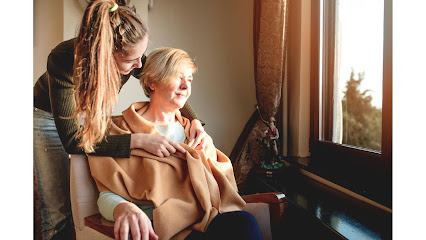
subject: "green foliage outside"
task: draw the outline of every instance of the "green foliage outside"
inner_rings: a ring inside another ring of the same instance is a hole
[[[371,90],[360,91],[359,87],[364,79],[364,73],[358,73],[358,79],[355,79],[355,75],[352,70],[349,81],[347,83],[345,94],[342,101],[343,119],[343,138],[342,143],[344,144],[381,151],[382,121],[382,110],[372,105],[372,97],[367,93]]]

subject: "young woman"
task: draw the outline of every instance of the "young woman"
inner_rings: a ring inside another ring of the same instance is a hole
[[[160,48],[149,54],[144,69],[141,74],[141,82],[146,96],[150,98],[150,103],[135,103],[123,113],[123,117],[117,117],[111,130],[115,134],[129,131],[144,132],[172,139],[188,149],[185,155],[174,155],[161,160],[145,152],[135,152],[129,161],[104,157],[89,156],[89,163],[92,175],[95,179],[100,192],[98,203],[100,213],[108,220],[115,221],[114,228],[115,239],[126,240],[131,232],[132,239],[158,239],[157,235],[163,239],[243,239],[251,240],[261,239],[260,230],[256,220],[250,213],[241,211],[245,204],[244,200],[238,194],[230,160],[223,154],[216,150],[210,137],[206,139],[205,147],[200,145],[191,150],[186,145],[190,121],[181,117],[180,110],[184,106],[191,94],[193,74],[196,70],[195,63],[185,51],[173,48]],[[154,230],[151,225],[152,220],[154,224]]]
[[[112,136],[104,136],[110,122],[110,117],[120,89],[132,75],[138,78],[144,64],[148,38],[148,29],[136,13],[135,9],[128,6],[126,1],[102,0],[95,0],[90,2],[84,14],[77,38],[63,42],[53,49],[48,58],[47,70],[38,80],[34,87],[34,162],[35,184],[38,195],[40,213],[42,221],[42,239],[68,239],[72,233],[71,214],[69,195],[69,154],[90,154],[129,158],[131,149],[140,148],[162,157],[178,151],[185,152],[182,146],[171,140],[143,133]],[[184,105],[183,114],[192,120],[191,137],[191,145],[196,146],[202,144],[207,136],[199,120],[189,105]]]

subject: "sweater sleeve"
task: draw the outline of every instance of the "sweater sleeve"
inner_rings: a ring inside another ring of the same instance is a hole
[[[53,50],[48,57],[47,69],[47,73],[49,92],[50,106],[54,118],[57,131],[66,152],[72,154],[80,154],[84,153],[83,149],[78,146],[79,140],[77,136],[79,125],[78,117],[70,118],[76,111],[75,93],[74,86],[72,79],[74,57],[73,56],[73,45],[70,44],[66,45],[62,44]],[[130,155],[130,134],[122,135],[106,136],[102,142],[95,147],[96,155],[128,158]]]
[[[116,194],[111,192],[100,192],[99,197],[97,203],[99,210],[99,211],[104,218],[110,221],[115,221],[113,214],[115,207],[119,204],[123,202],[128,202],[127,200]]]
[[[104,218],[110,221],[115,221],[113,214],[115,209],[120,203],[125,202],[130,202],[119,195],[112,192],[108,192],[104,191],[105,192],[100,192],[100,194],[97,203],[99,211]],[[134,204],[143,211],[147,216],[151,221],[153,219],[153,215],[154,205],[148,205]]]
[[[182,116],[186,117],[187,118],[191,121],[195,119],[199,120],[202,124],[204,127],[205,123],[206,122],[201,121],[193,110],[188,101],[187,101],[182,109],[180,109]]]

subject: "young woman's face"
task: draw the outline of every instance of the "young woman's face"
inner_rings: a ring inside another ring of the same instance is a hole
[[[171,108],[175,108],[179,109],[183,107],[185,103],[191,94],[191,86],[193,79],[193,70],[189,65],[184,64],[179,70],[176,75],[168,79],[167,84],[163,85],[159,85],[155,84],[150,86],[153,91],[151,94],[151,101],[156,101],[161,102],[162,106],[167,106]]]
[[[130,47],[125,47],[123,51],[118,52],[114,53],[114,57],[119,70],[121,74],[126,75],[130,73],[134,68],[141,68],[142,66],[141,59],[142,55],[146,52],[148,41],[148,37],[145,37],[143,40],[136,44]]]

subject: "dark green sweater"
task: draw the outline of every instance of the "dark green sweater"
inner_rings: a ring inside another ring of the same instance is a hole
[[[79,141],[76,136],[79,126],[78,117],[67,119],[60,118],[60,116],[65,117],[72,116],[75,112],[76,106],[74,94],[74,84],[72,78],[73,73],[74,51],[74,38],[61,43],[53,49],[49,55],[47,63],[47,71],[39,78],[34,87],[34,107],[53,113],[55,123],[58,133],[66,152],[70,154],[84,153],[83,149],[77,146]],[[94,155],[130,158],[130,144],[131,134],[125,134],[123,135],[109,135],[100,143],[96,146]],[[138,78],[146,59],[145,54],[142,58],[142,68],[138,69],[134,69],[127,75],[122,75],[122,87],[132,75]],[[191,120],[198,119],[188,102],[181,111],[183,115]]]

